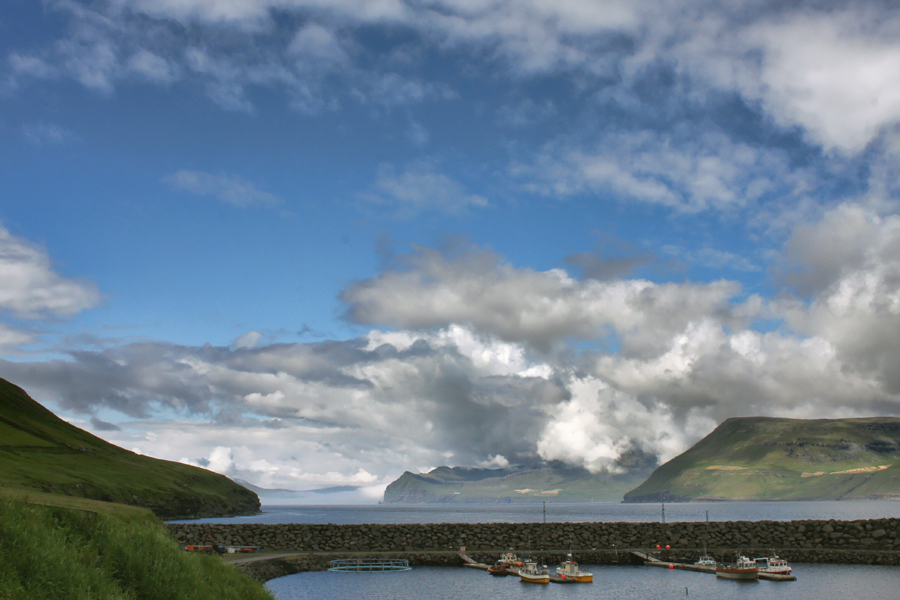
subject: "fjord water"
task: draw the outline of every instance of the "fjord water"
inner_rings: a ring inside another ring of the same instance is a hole
[[[795,565],[796,582],[755,581],[745,582],[718,579],[710,574],[636,566],[585,566],[595,574],[592,584],[546,585],[522,584],[517,577],[493,577],[483,571],[463,568],[435,567],[418,567],[406,572],[384,573],[335,573],[326,571],[297,574],[272,580],[265,585],[278,600],[406,600],[517,600],[521,599],[560,600],[602,599],[619,600],[676,599],[699,600],[781,600],[808,600],[897,598],[900,587],[900,567],[817,565]]]
[[[176,522],[353,524],[376,523],[481,523],[504,522],[522,523],[547,521],[552,522],[657,522],[662,519],[662,504],[584,503],[548,503],[528,504],[491,504],[343,505],[264,506],[261,514],[253,516]],[[738,521],[826,519],[848,520],[893,517],[900,518],[900,501],[823,501],[819,502],[743,502],[665,503],[666,522],[711,521]]]

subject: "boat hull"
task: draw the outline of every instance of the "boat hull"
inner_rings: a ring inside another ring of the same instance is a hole
[[[524,573],[519,573],[520,578],[522,582],[526,583],[545,584],[549,584],[550,580],[549,574],[541,575],[532,575]]]
[[[736,580],[756,580],[758,576],[759,570],[757,569],[746,569],[724,568],[718,568],[716,571],[716,577],[720,578]]]

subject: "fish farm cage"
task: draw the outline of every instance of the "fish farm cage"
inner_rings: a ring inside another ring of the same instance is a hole
[[[338,559],[330,561],[331,567],[327,570],[337,572],[387,572],[406,571],[411,570],[408,559],[374,558],[353,558],[351,559]]]

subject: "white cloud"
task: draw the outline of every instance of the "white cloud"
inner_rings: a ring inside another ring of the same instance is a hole
[[[181,170],[162,179],[174,189],[186,191],[199,195],[211,196],[227,204],[240,208],[246,208],[259,206],[266,207],[278,206],[282,201],[278,196],[258,189],[253,185],[236,176],[231,176],[222,174],[216,175],[198,171]]]
[[[338,39],[332,31],[316,23],[308,22],[296,32],[288,48],[289,52],[304,59],[319,62],[324,61],[338,65],[347,65],[351,59],[341,45]]]
[[[207,468],[215,472],[227,475],[232,472],[234,465],[233,453],[231,447],[218,446],[213,449],[208,458]]]
[[[787,157],[776,150],[758,148],[734,142],[720,132],[698,132],[692,126],[689,132],[679,131],[664,134],[649,131],[608,133],[603,135],[595,147],[574,147],[561,141],[547,146],[533,165],[515,165],[513,174],[534,181],[525,185],[545,194],[557,197],[589,192],[621,200],[663,205],[685,213],[708,211],[735,211],[757,203],[773,191],[788,192],[801,181],[800,175],[788,166]]]
[[[347,286],[342,296],[349,306],[348,315],[357,322],[415,329],[463,325],[510,342],[524,343],[546,351],[569,339],[592,339],[605,337],[611,327],[622,339],[622,352],[643,354],[666,343],[673,331],[680,331],[696,318],[717,313],[729,320],[731,300],[739,293],[739,286],[732,282],[722,281],[705,284],[656,284],[646,280],[580,281],[557,269],[540,272],[529,269],[518,269],[503,263],[494,254],[475,250],[452,260],[429,249],[417,249],[416,253],[403,258],[403,268],[385,271],[374,278]]]
[[[801,13],[790,18],[754,26],[746,33],[748,42],[764,50],[758,94],[774,117],[786,125],[801,125],[813,141],[830,150],[835,148],[850,152],[859,152],[886,127],[900,123],[900,43],[896,40],[899,23],[895,18],[882,22],[883,15],[873,11],[846,9],[815,14]]]
[[[27,124],[23,126],[22,131],[25,138],[29,143],[37,147],[48,146],[59,146],[77,138],[73,132],[56,124],[43,121]]]
[[[256,346],[262,338],[263,336],[259,331],[250,331],[243,334],[236,339],[233,344],[233,348],[252,348]]]
[[[9,312],[19,318],[30,319],[69,316],[96,305],[100,300],[100,294],[94,285],[64,277],[54,269],[46,250],[12,234],[0,225],[0,310]]]
[[[635,93],[630,87],[654,65],[676,66],[687,77],[684,100],[704,103],[716,89],[740,94],[785,128],[800,126],[812,143],[854,154],[900,121],[898,13],[891,5],[868,2],[823,7],[813,2],[784,3],[764,1],[712,2],[587,3],[540,0],[521,1],[404,3],[398,0],[323,2],[319,0],[118,0],[108,4],[54,3],[52,7],[72,23],[67,34],[41,53],[13,51],[8,59],[15,78],[68,76],[93,89],[109,93],[117,80],[136,74],[151,82],[167,84],[190,70],[206,83],[209,95],[225,109],[252,111],[243,89],[251,84],[286,87],[302,110],[317,111],[335,101],[322,87],[329,73],[340,73],[360,100],[392,106],[452,95],[444,83],[435,84],[354,61],[367,52],[350,52],[359,31],[369,27],[403,27],[431,48],[482,57],[515,78],[555,74],[571,75],[581,82],[617,82],[607,97],[620,99]],[[657,194],[646,178],[615,161],[595,161],[587,168],[596,177],[640,195]],[[718,166],[711,175],[695,163],[696,197],[723,202]],[[297,17],[304,24],[287,36],[273,11]],[[179,35],[185,25],[193,28],[191,36]]]
[[[424,212],[431,211],[448,214],[458,214],[470,210],[489,206],[488,200],[480,195],[468,193],[460,183],[438,171],[433,164],[426,162],[417,162],[408,165],[403,172],[397,173],[392,166],[384,165],[378,170],[378,178],[374,185],[375,192],[361,195],[362,199],[377,205],[383,205],[394,209],[400,218],[410,218]]]
[[[13,52],[8,59],[13,72],[17,75],[26,75],[37,78],[46,79],[52,78],[58,75],[58,70],[39,57],[24,55]]]
[[[179,78],[179,69],[164,58],[147,50],[142,48],[132,55],[127,62],[127,67],[130,71],[143,78],[151,82],[165,84],[171,83]]]

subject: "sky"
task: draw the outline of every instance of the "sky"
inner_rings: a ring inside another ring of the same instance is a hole
[[[558,461],[595,472],[622,472],[636,451],[666,462],[732,416],[829,418],[900,414],[900,6],[888,1],[616,0],[4,0],[0,12],[0,373],[67,420],[117,445],[156,457],[199,465],[265,488],[304,490],[357,485],[352,501],[375,502],[398,475],[442,466],[501,467]]]

